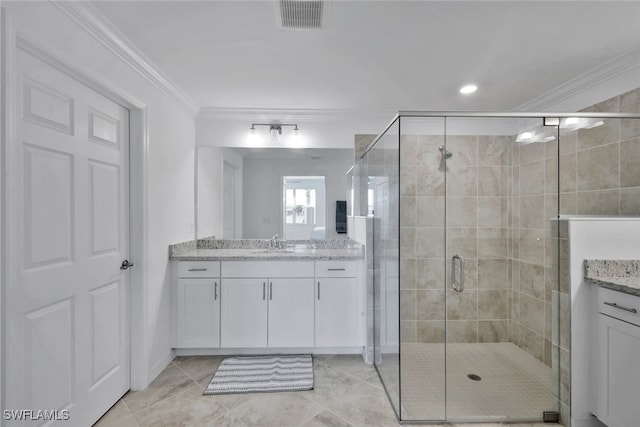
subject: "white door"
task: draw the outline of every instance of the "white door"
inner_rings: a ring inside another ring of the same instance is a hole
[[[235,168],[224,162],[223,173],[223,239],[235,239],[235,228],[236,214],[235,210],[236,198],[235,196],[236,192]]]
[[[129,389],[129,369],[128,272],[120,269],[121,262],[129,256],[128,156],[129,144],[129,111],[25,52],[17,50],[18,111],[16,127],[17,138],[10,147],[15,172],[8,178],[17,203],[10,207],[14,219],[10,244],[15,253],[16,264],[12,280],[7,287],[7,349],[6,409],[68,410],[69,421],[56,421],[53,425],[90,426]],[[31,423],[18,422],[14,425],[43,425],[42,420]]]
[[[269,280],[268,329],[268,347],[313,347],[314,343],[314,281],[310,278],[281,278]]]
[[[267,347],[267,279],[232,279],[222,278],[221,309],[221,347],[231,348],[246,347]]]

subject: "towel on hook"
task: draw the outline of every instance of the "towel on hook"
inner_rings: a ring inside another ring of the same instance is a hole
[[[336,215],[335,219],[336,225],[336,232],[340,234],[347,233],[347,208],[346,201],[336,201]]]

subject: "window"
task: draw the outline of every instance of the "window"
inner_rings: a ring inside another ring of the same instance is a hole
[[[316,224],[316,189],[294,188],[287,188],[285,194],[285,206],[286,210],[285,219],[286,224],[297,224],[312,225]]]

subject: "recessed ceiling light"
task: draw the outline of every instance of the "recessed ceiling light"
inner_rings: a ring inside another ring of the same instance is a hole
[[[468,84],[460,88],[459,92],[462,94],[471,94],[477,91],[478,87],[476,85],[472,84]]]

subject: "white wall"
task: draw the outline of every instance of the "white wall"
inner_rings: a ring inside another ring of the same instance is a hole
[[[146,220],[148,253],[146,259],[133,259],[137,269],[143,268],[144,283],[131,283],[132,288],[137,287],[145,297],[141,307],[136,307],[135,313],[142,319],[140,327],[143,337],[135,344],[140,350],[141,360],[132,360],[134,370],[140,378],[133,377],[133,388],[145,387],[152,378],[169,362],[172,357],[170,327],[171,315],[170,294],[171,278],[169,273],[168,244],[193,239],[194,197],[194,170],[195,120],[193,116],[135,71],[121,59],[50,2],[4,2],[18,33],[50,53],[71,63],[102,83],[146,105],[148,124],[148,167],[146,179],[148,187]],[[139,218],[144,212],[132,212],[132,216]],[[141,141],[131,141],[135,144]]]
[[[282,234],[282,176],[325,176],[326,206],[326,217],[327,239],[347,238],[347,234],[337,234],[335,230],[335,200],[346,200],[346,192],[347,180],[346,173],[353,163],[353,150],[327,150],[320,161],[307,158],[286,159],[272,158],[244,158],[244,195],[243,238],[269,238],[276,233]]]

